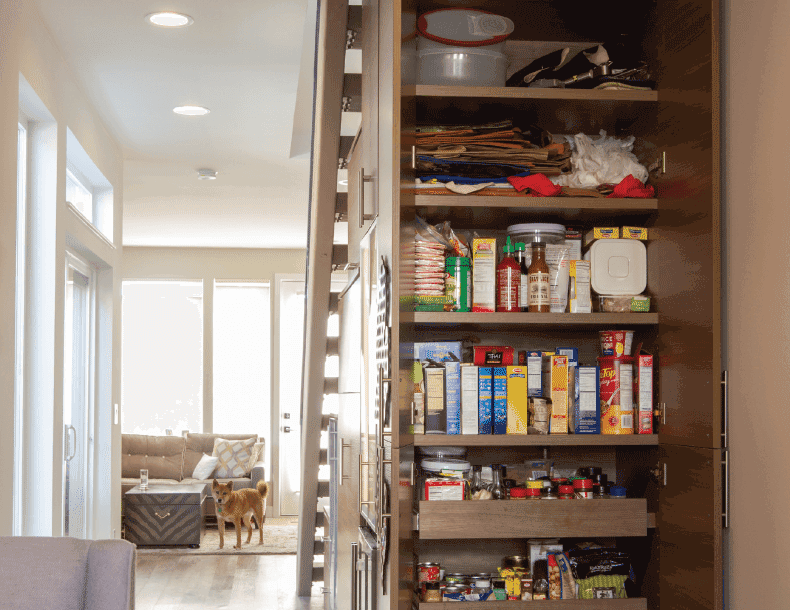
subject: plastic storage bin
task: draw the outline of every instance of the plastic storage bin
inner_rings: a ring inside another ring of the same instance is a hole
[[[594,242],[585,256],[585,260],[590,260],[591,265],[591,285],[594,291],[600,295],[639,295],[645,290],[647,281],[646,249],[643,241],[627,239],[602,239]]]
[[[506,82],[507,58],[504,54],[486,47],[454,47],[444,46],[440,48],[428,48],[418,49],[417,70],[417,83],[427,85],[472,86],[504,87]]]
[[[512,225],[507,227],[507,234],[516,242],[522,242],[529,246],[532,242],[555,243],[559,243],[565,241],[565,226],[558,224],[534,223],[527,223],[523,224]]]

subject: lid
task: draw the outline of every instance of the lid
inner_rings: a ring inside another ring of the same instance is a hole
[[[423,469],[432,472],[439,472],[447,470],[461,472],[468,472],[471,468],[471,464],[467,461],[449,458],[443,458],[441,459],[423,459],[421,465]]]
[[[532,481],[531,480],[526,482],[527,488],[543,489],[543,482],[542,480]]]
[[[574,492],[573,486],[569,485],[560,485],[559,488],[559,493],[562,494],[573,494]]]
[[[517,236],[524,236],[529,238],[522,240],[527,244],[531,242],[556,243],[565,240],[565,227],[559,224],[541,223],[523,223],[521,224],[511,225],[507,227],[507,234]]]
[[[508,235],[506,239],[506,243],[504,247],[503,248],[503,252],[507,254],[509,253],[513,253],[515,250],[513,246],[512,245],[510,236]]]
[[[418,48],[418,57],[433,55],[452,55],[454,60],[461,60],[463,55],[487,56],[502,59],[508,58],[505,54],[495,49],[486,47],[478,47],[470,48],[459,46],[436,45],[436,47]]]
[[[456,265],[465,266],[470,266],[470,259],[467,257],[447,257],[445,260],[445,266],[458,266]]]
[[[442,584],[438,581],[428,581],[423,583],[426,589],[440,589]]]
[[[591,267],[591,286],[596,293],[615,296],[622,295],[639,295],[646,289],[646,248],[643,242],[639,240],[623,239],[603,239],[594,241],[589,251]]]
[[[447,593],[459,593],[463,591],[465,591],[466,587],[462,585],[449,585],[445,587],[444,592]]]
[[[605,483],[609,480],[606,474],[599,473],[591,475],[594,483]]]
[[[439,563],[435,562],[419,562],[421,563],[417,563],[418,567],[439,567],[440,565]]]
[[[515,245],[516,251],[526,251],[526,244],[523,242],[517,242]]]
[[[466,578],[466,574],[464,573],[446,573],[445,578],[449,577],[462,578]]]
[[[609,488],[609,495],[617,497],[626,497],[626,488],[621,486],[614,485]]]
[[[459,459],[465,458],[467,454],[467,447],[445,446],[421,446],[416,449],[422,457],[432,457],[440,459],[447,457]]]
[[[575,489],[592,489],[592,482],[588,479],[574,479],[572,487]]]
[[[430,11],[419,16],[417,23],[417,30],[421,36],[440,43],[468,47],[482,46],[494,44],[504,41],[514,30],[514,23],[508,18],[477,9],[458,9],[450,8]]]
[[[519,487],[513,487],[510,491],[511,498],[522,498],[527,496],[527,488]]]

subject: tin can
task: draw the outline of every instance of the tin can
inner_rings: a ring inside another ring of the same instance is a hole
[[[466,579],[466,575],[462,573],[447,573],[445,576],[445,582],[449,584],[460,584],[464,583]]]
[[[422,583],[427,582],[440,582],[440,563],[424,562],[422,563],[418,563],[418,582]]]
[[[448,257],[445,262],[445,295],[452,298],[451,311],[468,312],[471,310],[471,272],[470,259],[466,257]]]
[[[447,602],[448,601],[465,601],[466,587],[462,585],[449,585],[443,590],[442,600]]]
[[[600,331],[601,352],[603,356],[613,356],[618,357],[631,355],[632,344],[634,331],[617,330],[615,331]]]
[[[633,434],[633,364],[634,358],[625,356],[621,357],[606,356],[598,358],[600,375],[601,434],[620,435]]]

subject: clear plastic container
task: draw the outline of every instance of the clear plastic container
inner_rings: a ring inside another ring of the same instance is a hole
[[[489,47],[455,47],[442,45],[442,47],[417,49],[417,83],[427,85],[505,87],[508,61],[506,55]]]
[[[505,40],[514,30],[514,23],[509,18],[478,9],[450,8],[429,11],[420,15],[417,21],[416,26],[421,37],[420,48],[424,47],[426,42],[432,42],[452,46],[465,47],[492,46],[500,53],[503,49]]]
[[[645,289],[647,281],[647,267],[646,250],[644,242],[637,240],[625,239],[599,239],[594,242],[585,256],[591,263],[591,287],[598,295],[617,295],[628,296],[641,294]]]
[[[521,224],[511,225],[507,227],[507,234],[516,242],[524,242],[528,251],[530,243],[544,243],[551,244],[565,241],[565,226],[558,224],[536,223],[525,223]]]
[[[421,500],[426,500],[425,487],[426,479],[447,476],[449,480],[454,475],[467,481],[468,483],[471,465],[468,461],[449,458],[426,458],[421,461],[420,468],[419,484]]]

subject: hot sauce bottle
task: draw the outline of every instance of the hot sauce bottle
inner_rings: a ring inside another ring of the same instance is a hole
[[[530,266],[528,270],[528,311],[546,313],[550,312],[550,297],[549,270],[545,256],[546,244],[541,242],[532,242],[532,258]]]
[[[510,236],[508,236],[506,243],[503,249],[504,256],[501,262],[497,266],[496,271],[497,287],[496,312],[520,312],[519,299],[521,280],[521,272],[520,267],[514,257],[514,247],[512,246]],[[548,287],[548,268],[546,268],[546,281]]]

